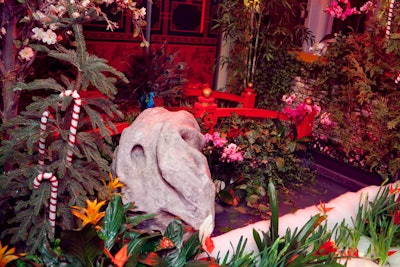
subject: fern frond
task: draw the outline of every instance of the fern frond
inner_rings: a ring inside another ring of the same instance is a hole
[[[55,81],[55,80],[51,78],[46,78],[48,79],[37,79],[29,83],[24,83],[20,82],[16,84],[13,90],[30,90],[28,91],[42,89],[50,89],[55,90],[59,92],[61,92],[65,89],[60,85]]]

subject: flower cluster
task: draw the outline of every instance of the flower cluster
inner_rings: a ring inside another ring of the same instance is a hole
[[[348,0],[335,0],[330,3],[330,5],[323,11],[326,13],[335,18],[339,18],[343,21],[348,17],[352,15],[357,15],[362,13],[367,13],[372,9],[373,5],[372,1],[367,1],[359,10],[355,7],[352,7],[350,1]]]
[[[243,161],[243,154],[239,147],[235,144],[233,143],[229,143],[228,145],[228,141],[227,139],[220,136],[220,133],[216,132],[212,134],[207,133],[204,135],[207,143],[212,143],[213,147],[218,149],[222,149],[222,151],[216,152],[221,154],[220,159],[223,162],[230,162]],[[211,145],[205,148],[211,155],[213,149]]]
[[[282,101],[286,103],[286,107],[284,108],[283,113],[295,121],[301,121],[308,114],[312,112],[316,112],[316,116],[320,114],[321,109],[318,105],[314,105],[312,101],[306,101],[302,103],[300,103],[294,108],[291,107],[295,104],[296,96],[297,95],[293,94],[289,96],[283,94]]]

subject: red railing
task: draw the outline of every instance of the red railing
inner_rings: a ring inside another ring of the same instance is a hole
[[[255,100],[257,95],[251,85],[244,90],[240,96],[231,94],[213,91],[209,88],[197,89],[192,88],[185,91],[186,96],[197,96],[197,101],[194,105],[193,113],[196,118],[201,118],[206,127],[212,132],[219,118],[226,117],[230,117],[234,113],[240,116],[254,118],[260,118],[277,119],[287,121],[291,121],[296,124],[297,136],[298,139],[303,137],[310,136],[312,133],[313,124],[315,116],[315,111],[308,113],[299,121],[294,121],[282,112],[272,110],[260,109],[255,108]],[[239,107],[227,108],[218,107],[217,103],[220,99],[238,103]]]
[[[212,90],[206,86],[192,86],[192,87],[184,89],[184,96],[189,98],[192,97],[196,97],[197,99],[192,108],[184,107],[164,107],[167,109],[175,111],[178,110],[186,110],[192,113],[197,118],[202,119],[205,127],[211,132],[213,132],[219,118],[226,117],[230,117],[234,113],[240,116],[252,118],[260,118],[277,119],[287,121],[291,121],[296,124],[297,135],[297,139],[311,135],[315,116],[315,111],[309,113],[299,121],[294,121],[283,113],[278,111],[255,108],[256,94],[252,86],[247,87],[241,95],[236,95]],[[116,131],[112,131],[112,135],[120,134],[125,128],[130,125],[126,122],[115,122]],[[218,107],[218,103],[222,100],[234,103],[237,107]],[[163,106],[162,101],[155,100],[156,106]]]

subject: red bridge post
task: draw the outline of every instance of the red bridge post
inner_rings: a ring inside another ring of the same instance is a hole
[[[205,126],[209,131],[211,134],[214,130],[214,126],[216,125],[217,121],[217,116],[216,112],[217,108],[217,104],[215,103],[215,99],[212,95],[212,89],[208,87],[204,87],[202,90],[203,95],[198,97],[198,101],[194,103],[194,116],[197,118],[201,118],[204,123]]]
[[[254,86],[252,82],[249,82],[247,87],[244,90],[241,95],[243,98],[243,107],[246,108],[254,108],[255,106],[256,95],[257,95],[254,89]]]

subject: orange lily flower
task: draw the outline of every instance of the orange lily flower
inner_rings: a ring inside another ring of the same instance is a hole
[[[3,247],[0,240],[0,267],[4,267],[10,262],[15,260],[19,258],[17,255],[14,255],[15,251],[15,248],[12,248],[8,249],[8,245],[7,245]]]
[[[128,256],[128,244],[126,244],[114,255],[116,256],[112,256],[110,252],[107,248],[104,247],[104,252],[112,261],[117,267],[123,267],[124,265],[127,261],[132,255],[130,253]]]
[[[119,183],[119,179],[117,176],[115,179],[111,173],[109,175],[110,179],[108,183],[107,183],[103,180],[102,180],[104,185],[107,189],[107,193],[111,194],[118,188],[120,188],[124,186],[125,185],[120,182]]]
[[[100,212],[101,207],[106,203],[106,201],[102,201],[98,203],[96,198],[93,202],[88,199],[86,200],[87,208],[83,208],[78,206],[72,206],[72,212],[74,215],[82,220],[82,227],[90,223],[94,225],[97,225],[100,220],[101,219],[105,216],[105,212]]]

